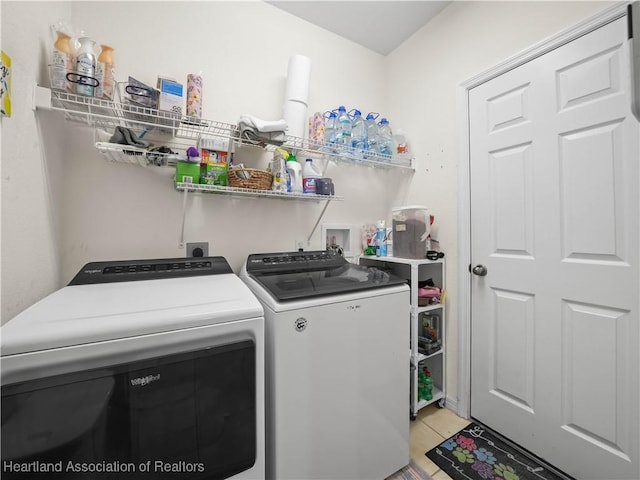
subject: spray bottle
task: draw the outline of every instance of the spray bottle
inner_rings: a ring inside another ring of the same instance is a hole
[[[79,40],[80,46],[76,60],[76,72],[78,76],[78,83],[76,86],[76,92],[79,94],[89,96],[94,96],[94,89],[97,85],[96,78],[96,56],[94,51],[95,43],[93,40],[88,37],[81,37]]]

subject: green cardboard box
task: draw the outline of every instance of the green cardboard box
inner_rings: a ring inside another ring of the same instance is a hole
[[[176,164],[176,172],[175,181],[178,183],[191,183],[198,184],[200,179],[200,162],[194,162],[178,161]]]

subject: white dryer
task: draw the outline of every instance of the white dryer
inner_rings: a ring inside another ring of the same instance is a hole
[[[250,255],[240,275],[264,306],[265,316],[267,447],[267,478],[280,480],[321,479],[383,479],[409,463],[409,371],[409,290],[404,280],[375,269],[352,264],[333,252],[317,251],[261,254]]]
[[[2,479],[49,478],[46,473],[55,473],[57,478],[132,479],[263,479],[265,475],[264,412],[264,319],[261,304],[220,256],[194,259],[169,259],[90,263],[83,268],[70,284],[24,311],[1,328],[2,356],[1,370],[2,418],[1,447]]]

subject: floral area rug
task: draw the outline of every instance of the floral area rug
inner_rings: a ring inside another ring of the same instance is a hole
[[[386,479],[384,480],[431,480],[431,477],[424,472],[421,468],[412,461],[406,466]]]
[[[569,477],[560,477],[534,459],[513,448],[477,424],[472,423],[425,454],[430,459],[454,480],[567,480]]]

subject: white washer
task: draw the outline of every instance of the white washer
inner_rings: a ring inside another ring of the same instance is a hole
[[[409,463],[409,302],[409,290],[403,280],[373,269],[351,264],[335,253],[322,251],[250,255],[240,275],[263,305],[265,313],[267,444],[267,479],[383,479]]]
[[[90,478],[144,478],[219,479],[263,479],[265,475],[264,412],[264,322],[262,306],[221,256],[195,259],[170,259],[93,263],[86,265],[70,284],[24,311],[1,328],[2,354],[2,450],[3,478],[28,478],[16,471],[26,468],[60,468],[70,474],[76,466],[96,475]]]

